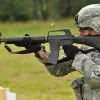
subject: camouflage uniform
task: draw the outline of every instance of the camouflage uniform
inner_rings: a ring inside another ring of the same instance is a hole
[[[83,73],[84,77],[84,83],[82,89],[82,95],[83,99],[77,99],[80,100],[99,100],[100,98],[100,53],[96,50],[94,51],[93,51],[87,54],[78,53],[75,57],[75,58],[72,64],[73,68],[74,68],[78,71],[82,73]],[[89,46],[85,46],[84,49],[87,49],[88,47]]]
[[[45,54],[47,55],[43,58],[45,59],[40,59],[41,62],[44,63],[47,69],[52,75],[57,76],[64,76],[71,72],[76,71],[82,72],[84,77],[82,78],[77,79],[73,82],[72,83],[72,88],[74,89],[77,99],[78,100],[100,100],[100,54],[98,50],[94,50],[94,51],[89,52],[86,54],[81,53],[83,52],[78,52],[75,56],[74,60],[72,62],[72,60],[61,62],[55,65],[48,64],[49,59],[49,55],[46,51]],[[79,28],[89,27],[93,29],[94,31],[99,32],[100,32],[100,4],[93,4],[88,6],[87,6],[81,9],[78,14],[77,13],[75,20],[76,18],[76,23]],[[84,45],[79,49],[82,49],[84,51],[91,49],[93,49],[94,48]]]
[[[83,84],[82,82],[82,88],[81,86],[82,92],[81,94],[79,89],[80,87],[79,88],[75,90],[75,93],[77,97],[77,100],[100,100],[99,97],[100,99],[100,84],[99,86],[100,82],[100,53],[96,50],[94,51],[89,52],[91,53],[85,54],[84,54],[80,52],[76,55],[74,60],[72,61],[73,60],[62,62],[63,63],[59,63],[55,65],[51,65],[46,62],[43,62],[45,61],[44,59],[40,60],[42,59],[38,59],[43,63],[44,63],[47,69],[53,76],[57,76],[58,77],[67,75],[67,74],[72,72],[74,71],[78,71],[82,73],[83,73],[84,77],[85,78],[82,78],[84,82]],[[84,45],[80,48],[83,50],[91,49],[93,47],[89,47]],[[49,56],[47,56],[45,57],[46,61],[47,61],[48,58],[49,60]],[[77,79],[72,83],[76,84],[78,83],[74,83],[78,80]],[[78,87],[76,86],[74,87],[72,86],[74,89]]]

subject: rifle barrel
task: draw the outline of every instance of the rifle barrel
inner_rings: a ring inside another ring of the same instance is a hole
[[[31,41],[31,43],[43,43],[47,42],[47,37],[43,36],[38,36],[40,37],[36,36],[37,37],[33,36],[35,37],[30,36],[27,36],[23,37],[16,37],[12,38],[14,37],[10,38],[2,38],[1,37],[0,42],[3,42],[7,44],[11,44],[24,42],[29,41]]]

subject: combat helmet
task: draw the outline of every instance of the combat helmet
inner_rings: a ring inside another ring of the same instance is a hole
[[[76,23],[79,28],[85,28],[89,27],[93,29],[94,31],[99,32],[100,32],[100,4],[90,4],[92,5],[88,5],[84,7],[79,11],[75,17],[75,19]]]

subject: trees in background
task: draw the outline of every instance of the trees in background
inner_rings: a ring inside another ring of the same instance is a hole
[[[98,3],[100,3],[100,0],[0,0],[0,20],[5,21],[9,20],[16,21],[24,21],[34,19],[41,19],[45,20],[52,19],[56,19],[65,18],[69,16],[73,16],[83,7],[89,4]]]

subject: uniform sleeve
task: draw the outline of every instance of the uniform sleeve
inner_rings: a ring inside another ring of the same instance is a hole
[[[46,65],[45,63],[45,65],[47,69],[51,74],[51,75],[59,77],[62,76],[64,76],[73,71],[75,71],[72,67],[72,61],[70,60],[71,61],[67,61],[53,65]]]
[[[57,62],[59,63],[54,65],[49,63],[49,54],[50,53],[46,52],[44,53],[42,58],[40,57],[38,56],[40,55],[35,55],[40,62],[43,63],[50,74],[57,77],[64,76],[73,71],[75,70],[72,68],[72,60],[68,61],[65,59],[60,60]]]
[[[94,49],[94,47],[88,46],[83,44],[79,46],[80,50],[85,51],[92,49]]]
[[[100,88],[100,65],[96,63],[91,59],[90,58],[88,55],[80,53],[78,53],[75,57],[75,58],[72,65],[73,67],[74,68],[78,71],[84,74],[87,79],[88,79],[88,83],[89,83],[91,88]]]
[[[79,53],[76,55],[72,65],[73,67],[74,68],[78,71],[86,75],[90,72],[90,68],[92,72],[92,68],[95,68],[95,66],[98,66],[90,59],[91,58],[87,56],[89,55],[84,54],[80,52],[81,53]]]

